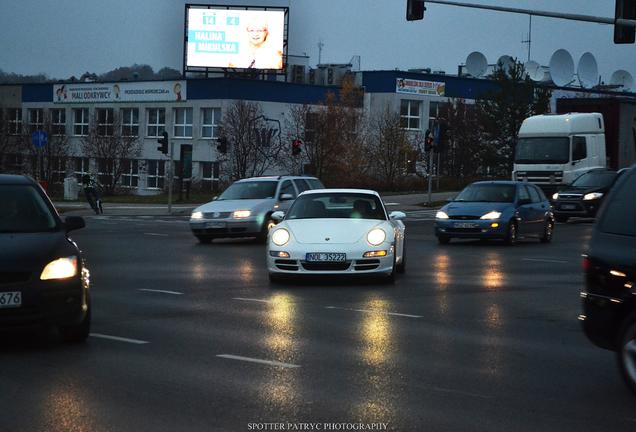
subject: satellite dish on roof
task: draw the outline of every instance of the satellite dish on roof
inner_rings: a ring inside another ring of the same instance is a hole
[[[550,60],[549,64],[550,74],[553,82],[558,86],[566,86],[571,83],[572,83],[574,74],[574,62],[572,57],[568,51],[564,49],[560,49],[555,51]]]
[[[541,65],[534,61],[529,61],[524,64],[525,74],[533,81],[540,81],[543,79],[544,73]]]
[[[577,74],[580,85],[585,88],[591,88],[595,86],[598,82],[599,75],[598,74],[598,66],[596,61],[594,57],[590,52],[585,52],[582,56],[579,61],[577,68]]]
[[[510,75],[510,70],[514,65],[514,61],[511,56],[505,55],[501,55],[497,61],[497,65],[500,65],[502,69],[506,74],[506,75]]]
[[[466,60],[466,67],[467,73],[474,77],[480,77],[484,75],[488,67],[488,63],[485,55],[480,52],[476,51],[469,54]]]
[[[610,85],[618,86],[622,86],[622,91],[630,91],[634,84],[634,80],[632,76],[628,71],[622,70],[616,70],[612,75],[610,79]]]

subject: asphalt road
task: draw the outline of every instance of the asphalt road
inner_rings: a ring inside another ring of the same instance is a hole
[[[558,224],[552,245],[530,241],[513,247],[469,241],[437,246],[427,218],[407,222],[408,269],[392,286],[368,280],[353,281],[333,280],[270,285],[265,269],[264,246],[249,240],[234,240],[199,246],[180,218],[87,217],[87,228],[73,235],[89,261],[93,285],[93,333],[85,346],[64,345],[53,332],[36,335],[5,334],[0,355],[0,431],[186,431],[313,430],[351,430],[359,424],[401,431],[636,431],[636,401],[620,380],[613,354],[595,347],[586,340],[577,321],[582,281],[580,255],[591,232],[591,223]]]

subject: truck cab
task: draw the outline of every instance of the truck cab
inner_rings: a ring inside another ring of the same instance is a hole
[[[581,175],[592,169],[606,167],[605,133],[603,118],[600,113],[569,113],[560,115],[540,115],[530,117],[524,120],[520,129],[516,147],[513,171],[513,180],[526,181],[540,186],[549,196],[564,185],[569,184]]]

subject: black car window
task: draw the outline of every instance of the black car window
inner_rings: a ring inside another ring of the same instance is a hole
[[[606,206],[603,212],[601,224],[601,231],[608,233],[631,236],[636,236],[636,200],[634,200],[634,192],[636,189],[636,174],[631,172],[628,178],[626,174],[623,182],[619,182],[618,188],[613,194],[610,201],[606,202]]]
[[[573,187],[587,188],[596,187],[601,188],[605,187],[609,187],[615,179],[617,173],[613,171],[590,171],[576,178],[572,184]]]
[[[51,231],[57,229],[57,221],[42,197],[34,187],[30,185],[2,185],[0,189],[0,232],[6,233],[39,232]]]
[[[293,198],[296,198],[297,195],[293,185],[291,181],[290,180],[286,180],[282,183],[279,194],[279,198],[284,194],[288,194],[292,195]]]
[[[529,200],[530,198],[527,189],[525,185],[520,185],[518,191],[519,195],[519,199],[520,201],[525,200]]]
[[[540,203],[542,200],[537,190],[534,186],[527,186],[531,199],[533,203]]]
[[[307,182],[303,179],[295,179],[293,180],[299,193],[303,192],[303,191],[311,189],[311,188]]]

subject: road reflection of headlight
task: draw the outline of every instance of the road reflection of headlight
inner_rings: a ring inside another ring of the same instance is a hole
[[[290,240],[290,236],[289,232],[285,229],[284,228],[280,228],[273,232],[272,237],[272,242],[278,246],[282,246],[286,244]]]

